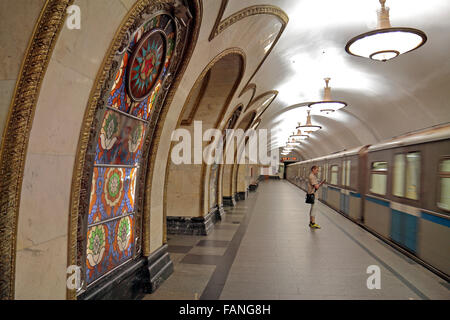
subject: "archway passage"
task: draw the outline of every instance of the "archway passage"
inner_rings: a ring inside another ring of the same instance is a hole
[[[237,133],[233,139],[229,141],[229,145],[224,145],[224,155],[233,154],[233,164],[223,164],[222,179],[223,201],[225,205],[232,206],[236,205],[237,195],[237,170],[239,157],[244,149],[246,144],[248,141],[248,132],[247,131],[254,120],[257,112],[252,111],[244,114],[236,126]],[[242,137],[239,133],[239,131],[243,132]]]
[[[192,156],[187,163],[174,164],[171,160],[171,155],[168,159],[167,174],[165,210],[167,219],[167,233],[200,234],[207,234],[216,220],[221,218],[217,208],[221,204],[217,195],[218,164],[207,165],[195,157],[195,141],[189,146]],[[245,59],[242,51],[231,47],[215,57],[205,68],[194,84],[181,112],[177,129],[187,131],[194,140],[197,132],[202,136],[209,129],[217,129],[225,114],[231,100],[236,91],[244,73]],[[210,143],[219,143],[215,141],[202,141],[201,147],[203,151]]]

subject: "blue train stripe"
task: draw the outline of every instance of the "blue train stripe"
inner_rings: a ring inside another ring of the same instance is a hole
[[[417,248],[417,225],[418,219],[417,217],[404,212],[393,209],[391,209],[391,238],[395,241],[403,245],[408,248],[414,252],[416,252]]]
[[[421,217],[426,220],[442,225],[448,227],[450,227],[450,220],[433,215],[429,214],[425,212],[421,211]]]
[[[387,207],[390,207],[390,203],[387,201],[382,200],[370,197],[371,196],[366,196],[366,199],[377,204]]]
[[[350,195],[357,198],[361,198],[361,194],[359,193],[357,193],[350,191]]]

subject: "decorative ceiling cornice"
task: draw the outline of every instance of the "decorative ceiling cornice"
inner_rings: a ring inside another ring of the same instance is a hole
[[[226,29],[237,22],[254,15],[271,15],[276,17],[281,22],[281,27],[277,35],[270,48],[269,48],[257,67],[244,86],[246,88],[259,70],[272,50],[274,48],[286,27],[289,20],[288,15],[278,7],[270,5],[256,5],[245,8],[237,12],[222,20],[226,8],[228,4],[228,0],[222,0],[222,2],[214,25],[208,39],[211,41]]]

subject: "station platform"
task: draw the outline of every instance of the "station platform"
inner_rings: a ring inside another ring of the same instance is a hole
[[[315,230],[309,228],[309,205],[304,203],[305,193],[287,181],[263,180],[255,192],[251,192],[246,200],[239,201],[235,207],[227,207],[225,219],[216,224],[214,229],[208,236],[190,236],[168,235],[169,250],[174,266],[174,272],[155,293],[144,296],[145,300],[171,299],[206,300],[287,300],[382,299],[420,300],[437,299],[450,299],[450,286],[446,281],[325,205],[319,202],[316,222],[323,228]],[[378,266],[380,271],[380,289],[368,289],[367,281],[371,274],[367,273],[368,266]]]

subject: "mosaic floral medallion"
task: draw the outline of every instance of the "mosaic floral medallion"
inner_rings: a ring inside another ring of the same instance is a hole
[[[140,226],[143,218],[137,211],[135,200],[138,192],[139,166],[143,159],[143,152],[147,143],[146,138],[152,113],[166,89],[163,85],[169,70],[173,70],[172,62],[175,56],[177,40],[177,26],[173,17],[167,12],[151,17],[130,33],[116,57],[118,65],[114,75],[107,84],[111,86],[106,101],[106,110],[102,109],[98,115],[103,117],[96,140],[94,164],[92,171],[91,189],[87,219],[87,231],[83,236],[83,247],[87,250],[82,253],[86,258],[85,273],[86,287],[93,285],[99,279],[132,258],[141,244],[136,244],[136,236],[141,239],[140,230],[136,230],[135,223]]]
[[[89,229],[87,237],[87,252],[86,259],[90,266],[94,267],[102,261],[103,256],[105,252],[106,238],[106,228],[102,225],[97,225]]]
[[[116,236],[117,246],[121,252],[127,249],[129,245],[131,237],[131,232],[132,220],[129,216],[121,219],[119,221],[117,225]]]
[[[101,145],[104,150],[108,150],[112,148],[117,140],[117,137],[120,131],[120,118],[118,114],[112,111],[107,111],[105,115],[100,134],[100,139]]]
[[[166,58],[167,40],[165,35],[162,30],[156,29],[143,36],[137,45],[132,55],[128,68],[128,82],[127,89],[130,96],[133,100],[138,101],[143,100],[150,95],[154,86],[162,72]]]
[[[123,171],[120,169],[109,169],[106,174],[104,185],[104,192],[105,200],[108,205],[112,207],[118,204],[121,200],[123,196]]]
[[[143,123],[137,123],[137,125],[132,129],[128,142],[128,146],[129,152],[135,153],[137,151],[141,144],[143,137],[144,130],[144,126]]]

